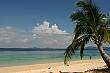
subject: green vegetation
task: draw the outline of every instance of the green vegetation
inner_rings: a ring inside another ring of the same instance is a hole
[[[103,42],[109,43],[110,45],[110,19],[108,19],[109,14],[108,13],[104,13],[102,14],[99,10],[99,8],[91,1],[93,0],[87,0],[85,1],[78,1],[76,4],[76,6],[80,8],[80,9],[75,12],[71,14],[70,18],[71,18],[73,22],[74,20],[76,27],[74,29],[72,42],[67,48],[65,51],[64,56],[65,56],[64,61],[65,65],[67,62],[67,60],[68,62],[70,58],[71,59],[72,54],[76,52],[75,51],[79,48],[80,48],[80,52],[81,60],[84,55],[83,53],[85,45],[90,42],[92,42],[97,45],[99,51],[104,61],[107,65],[110,70],[110,58],[104,51],[102,47],[103,46]]]

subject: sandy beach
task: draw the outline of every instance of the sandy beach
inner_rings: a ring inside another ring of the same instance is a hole
[[[96,68],[103,67],[105,64],[102,59],[93,59],[91,60],[86,60],[72,61],[69,62],[68,65],[64,65],[64,63],[63,62],[53,63],[41,64],[27,65],[19,66],[5,67],[0,67],[0,73],[55,73],[66,72],[70,73],[77,72],[82,72],[86,71],[90,69],[95,69]]]

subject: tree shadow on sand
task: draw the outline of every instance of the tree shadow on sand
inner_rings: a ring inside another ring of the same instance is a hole
[[[59,73],[84,73],[82,72],[63,72],[59,71]]]
[[[107,66],[103,66],[105,67],[101,67],[99,68],[86,71],[83,73],[110,73],[110,69],[107,68]]]
[[[84,73],[82,72],[63,72],[59,71],[59,73]],[[52,73],[54,72],[50,72],[48,73]]]

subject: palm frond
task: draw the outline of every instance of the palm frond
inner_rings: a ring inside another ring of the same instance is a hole
[[[97,25],[95,24],[99,15],[99,10],[96,5],[94,5],[91,1],[87,1],[87,6],[83,8],[83,12],[84,10],[86,15],[89,19],[89,22],[90,20],[93,24]]]
[[[87,19],[84,15],[83,12],[82,12],[78,10],[78,11],[75,12],[71,14],[70,18],[71,18],[73,22],[73,20],[82,21],[86,21],[87,23]]]
[[[105,32],[105,28],[102,27],[98,29],[97,31],[98,33],[98,37],[100,41],[101,39],[101,42],[104,38]]]
[[[71,59],[72,54],[76,52],[75,51],[79,48],[80,48],[80,55],[82,60],[84,48],[85,44],[86,44],[92,39],[93,35],[82,35],[84,36],[80,36],[80,37],[76,39],[74,38],[71,45],[69,45],[65,51],[64,56],[65,54],[64,63],[64,64],[68,63],[66,62],[70,60],[68,59]]]
[[[92,28],[86,24],[84,25],[76,25],[76,27],[73,33],[75,37],[74,38],[76,39],[81,36],[85,34],[89,34],[92,35],[95,31],[93,30],[96,30]]]
[[[81,60],[84,55],[83,53],[85,45],[89,42],[91,41],[94,36],[95,35],[90,34],[92,35],[84,35],[79,38],[81,40],[80,43],[81,41],[80,45],[81,49],[80,47],[80,54]]]
[[[104,28],[105,32],[103,41],[104,40],[106,43],[107,41],[110,45],[110,29],[108,28]]]
[[[104,14],[100,14],[100,19],[102,19],[107,18],[109,14],[107,13],[102,13]]]
[[[79,7],[82,7],[86,6],[85,2],[83,1],[78,1],[75,5]]]
[[[86,25],[84,25],[78,24],[80,25],[77,24],[75,29],[74,30],[73,34],[76,36],[73,38],[77,39],[80,35],[84,34],[85,28]]]
[[[77,50],[79,46],[79,44],[75,42],[77,41],[73,39],[72,44],[69,45],[66,49],[64,55],[64,64],[66,64],[69,60],[70,59],[71,59],[72,54],[75,53],[76,49]]]
[[[73,50],[73,45],[72,44],[68,46],[65,51],[64,56],[65,56],[64,59],[64,64],[68,63],[66,62],[69,61],[70,58],[71,60],[71,56],[74,51]]]
[[[103,27],[110,27],[110,19],[108,19],[104,22]]]

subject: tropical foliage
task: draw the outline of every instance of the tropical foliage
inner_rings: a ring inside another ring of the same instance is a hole
[[[71,14],[70,18],[71,18],[73,22],[74,20],[76,27],[74,29],[72,42],[67,48],[65,51],[64,55],[65,55],[64,61],[65,65],[69,59],[71,59],[72,54],[76,52],[75,51],[79,48],[80,48],[80,52],[81,60],[84,55],[83,53],[85,45],[90,42],[92,42],[98,46],[99,47],[97,48],[102,47],[102,42],[105,42],[110,44],[110,19],[108,19],[109,14],[107,13],[101,13],[96,5],[90,0],[85,0],[87,1],[78,1],[76,4],[77,7],[80,7],[80,9],[75,12]]]

